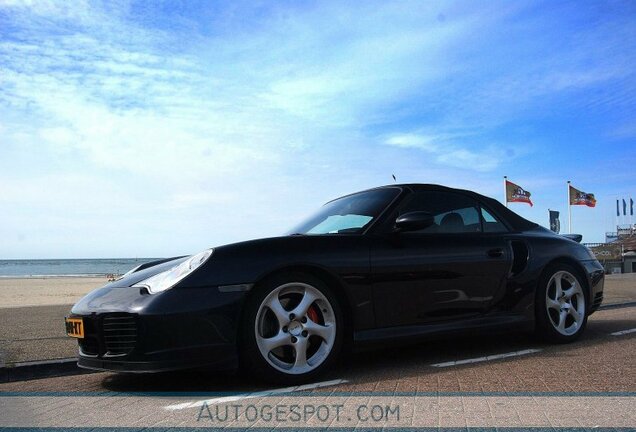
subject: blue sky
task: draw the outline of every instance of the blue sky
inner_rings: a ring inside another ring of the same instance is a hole
[[[534,207],[511,203],[511,208],[530,219],[546,225],[548,208],[562,211],[562,226],[567,230],[566,181],[598,197],[597,209],[573,207],[573,229],[590,242],[601,241],[615,223],[616,196],[636,196],[636,5],[631,1],[591,2],[488,2],[168,1],[164,2],[30,1],[1,0],[0,11],[0,258],[163,256],[191,253],[218,244],[282,233],[326,200],[347,193],[392,182],[391,173],[401,182],[436,183],[471,189],[502,200],[502,175],[532,192]]]

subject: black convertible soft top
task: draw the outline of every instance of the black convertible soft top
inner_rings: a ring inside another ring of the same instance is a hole
[[[494,210],[512,226],[515,231],[523,231],[533,229],[539,226],[539,225],[520,216],[508,208],[498,201],[492,198],[477,194],[488,206]]]
[[[413,191],[419,190],[436,191],[452,191],[470,196],[480,202],[483,202],[486,206],[494,211],[500,217],[505,220],[512,229],[516,231],[524,231],[533,229],[539,226],[538,224],[530,221],[520,216],[505,206],[497,200],[477,193],[469,190],[457,189],[435,184],[398,184],[383,186],[387,188],[392,187],[408,188]]]

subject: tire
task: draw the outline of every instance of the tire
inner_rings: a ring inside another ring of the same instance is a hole
[[[342,347],[344,332],[342,309],[330,288],[321,280],[311,275],[303,273],[287,273],[272,278],[259,285],[247,300],[241,332],[241,364],[256,377],[273,383],[294,385],[310,381],[329,369],[338,357]]]
[[[579,272],[571,266],[566,264],[556,264],[548,266],[542,276],[536,291],[535,304],[536,334],[541,338],[552,343],[569,343],[578,339],[585,329],[587,323],[589,298],[586,285],[584,284]]]

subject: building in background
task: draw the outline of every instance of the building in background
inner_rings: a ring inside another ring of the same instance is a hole
[[[589,243],[585,245],[591,249],[597,259],[602,263],[605,268],[606,273],[636,273],[636,224],[634,225],[621,225],[617,226],[616,232],[610,232],[606,233],[606,243]]]

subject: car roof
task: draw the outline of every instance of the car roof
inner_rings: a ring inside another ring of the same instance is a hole
[[[466,192],[470,194],[480,195],[476,193],[468,190],[459,189],[437,184],[410,183],[403,183],[401,184],[390,184],[371,189],[379,189],[390,188],[394,187],[407,188],[413,190],[418,190],[437,191],[435,190],[444,191],[455,191]]]
[[[453,192],[467,195],[484,204],[500,218],[505,220],[515,231],[523,231],[536,228],[539,225],[522,217],[508,208],[499,201],[473,191],[463,189],[453,188],[441,185],[435,184],[405,183],[401,184],[391,184],[369,189],[366,191],[381,189],[398,188],[410,190],[411,192],[424,191]]]

